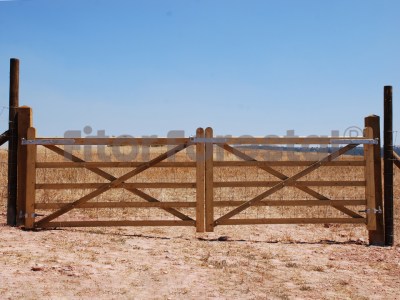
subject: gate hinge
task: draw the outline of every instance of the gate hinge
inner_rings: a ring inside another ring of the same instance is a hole
[[[377,210],[376,208],[370,209],[361,210],[358,212],[363,212],[369,214],[369,213],[376,214],[382,214],[383,212],[380,206],[379,207]]]

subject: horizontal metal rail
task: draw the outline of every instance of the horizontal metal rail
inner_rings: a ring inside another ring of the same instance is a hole
[[[189,142],[194,143],[232,144],[247,144],[251,145],[272,144],[276,145],[281,144],[293,145],[296,144],[326,144],[378,144],[378,139],[356,138],[349,138],[307,137],[250,137],[242,138],[238,137],[228,138],[200,138],[192,137],[190,138],[76,138],[72,139],[68,138],[39,138],[31,140],[22,139],[22,145],[105,145],[112,146],[135,145],[143,145],[147,146],[158,145],[175,145]]]

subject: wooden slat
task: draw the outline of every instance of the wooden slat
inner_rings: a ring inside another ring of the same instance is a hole
[[[173,220],[167,221],[169,220],[156,220],[152,221],[142,220],[137,220],[131,221],[128,220],[124,221],[73,221],[49,222],[37,224],[36,228],[45,228],[68,227],[99,227],[122,226],[195,226],[195,221],[185,221],[181,220],[179,221]]]
[[[205,146],[205,224],[207,232],[213,232],[214,228],[214,209],[213,205],[214,199],[214,189],[213,185],[214,181],[213,170],[213,144],[207,143]],[[213,138],[213,129],[209,127],[205,131],[205,138]]]
[[[365,205],[367,200],[307,200],[264,200],[253,205],[255,206],[326,206],[341,205],[339,206],[349,205],[353,206],[360,205]],[[214,207],[238,206],[247,202],[245,201],[238,201],[232,200],[230,201],[214,201]]]
[[[78,157],[56,146],[50,145],[44,146],[49,149],[55,153],[65,158],[69,158],[71,160],[75,162],[86,162]],[[155,203],[160,201],[144,192],[138,189],[125,189],[128,191],[136,195],[149,202]],[[116,177],[98,168],[94,167],[87,167],[88,170],[110,181],[116,180]],[[193,220],[190,217],[173,208],[161,208],[165,211],[183,220]]]
[[[30,229],[34,228],[35,216],[35,201],[36,193],[35,189],[36,177],[36,167],[35,169],[37,146],[35,145],[27,145],[27,150],[26,157],[27,161],[26,166],[27,167],[26,172],[26,184],[25,189],[26,193],[25,200],[25,228]],[[36,135],[36,131],[34,127],[29,127],[27,133],[27,139],[34,139]]]
[[[152,189],[173,188],[177,189],[179,188],[183,188],[187,189],[192,188],[196,188],[196,183],[184,182],[181,183],[177,182],[139,182],[135,183],[122,183],[118,186],[114,186],[111,188],[121,188],[128,189],[145,188]],[[45,183],[36,184],[36,189],[50,189],[54,190],[65,189],[95,189],[99,188],[105,184],[103,183],[49,183],[43,184]]]
[[[356,147],[358,145],[348,145],[344,147],[327,156],[320,161],[310,166],[298,173],[293,176],[282,181],[271,188],[250,200],[226,214],[217,219],[214,224],[219,224],[220,221],[228,219],[238,214],[249,207],[271,195],[285,187],[289,183],[294,182],[312,172],[320,167],[322,162],[327,161],[331,161],[335,159],[343,154]]]
[[[91,208],[171,208],[176,207],[187,208],[191,208],[196,207],[196,202],[181,202],[177,201],[159,202],[115,202],[109,201],[111,202],[88,202],[75,207],[76,208],[88,209]],[[58,209],[63,207],[67,203],[57,203],[51,202],[53,203],[36,203],[35,206],[36,209],[44,209],[42,210],[51,209]]]
[[[273,167],[288,167],[305,166],[309,166],[317,162],[315,161],[258,161],[255,160],[251,161],[214,161],[214,167],[268,167],[266,166]],[[323,166],[337,167],[354,166],[352,167],[359,166],[365,166],[365,160],[356,160],[352,161],[346,160],[341,160],[339,161],[333,161],[324,163]]]
[[[0,145],[1,147],[4,143],[8,142],[9,138],[9,131],[7,130],[1,134],[0,137]]]
[[[400,168],[400,157],[397,153],[393,151],[393,156],[394,160],[393,161],[396,167],[399,168]]]
[[[177,146],[170,150],[147,162],[133,170],[118,178],[110,182],[103,185],[96,190],[84,196],[72,203],[66,205],[62,208],[55,212],[41,219],[37,223],[39,227],[48,222],[60,216],[73,209],[77,205],[84,203],[92,199],[109,190],[114,187],[116,187],[122,183],[150,168],[154,165],[163,160],[176,154],[189,146],[188,144],[183,144],[178,146]]]
[[[205,232],[205,147],[204,143],[197,143],[196,146],[196,204],[197,202],[196,209],[196,232]],[[203,128],[198,128],[196,132],[196,138],[204,138],[205,134]]]
[[[142,162],[37,162],[36,167],[39,168],[91,168],[95,167],[100,168],[115,168],[138,167]],[[289,166],[293,167],[298,166],[310,166],[317,161],[214,161],[214,167],[258,167],[271,166],[282,167]],[[192,168],[196,167],[196,162],[161,162],[154,166],[154,168]],[[334,161],[325,163],[323,166],[337,167],[352,166],[365,166],[365,162],[360,160],[355,160],[353,161]]]
[[[144,162],[37,162],[36,165],[37,168],[128,168],[137,167]],[[152,167],[157,168],[192,168],[196,167],[196,162],[161,162]]]
[[[229,145],[225,144],[224,145],[220,145],[220,147],[242,159],[246,161],[256,161],[255,159],[248,155]],[[321,194],[306,186],[296,186],[296,188],[306,193],[319,200],[330,200],[329,198]],[[287,180],[289,177],[282,173],[268,166],[263,166],[259,168],[278,178],[282,180]],[[352,217],[361,218],[362,216],[344,207],[338,206],[332,206],[336,209]],[[321,163],[321,166],[328,163],[335,161],[333,160],[327,160],[323,161],[315,162],[316,163]]]
[[[196,202],[181,202],[177,201],[159,202],[111,202],[91,202],[85,203],[74,208],[80,208],[84,209],[93,208],[169,208],[173,207],[178,208],[191,208],[196,207]],[[342,205],[340,206],[348,205],[353,206],[362,205],[366,205],[366,200],[330,200],[326,201],[316,200],[265,200],[253,205],[256,206],[321,206]],[[65,203],[53,203],[36,203],[34,208],[43,210],[50,209],[58,209],[65,205]],[[230,201],[214,201],[214,207],[239,206],[247,201],[236,201],[232,200]]]
[[[366,224],[366,218],[272,218],[270,219],[228,219],[219,221],[217,225],[244,225],[265,224],[325,224],[329,223],[350,224]]]
[[[97,145],[120,146],[125,146],[129,145],[134,146],[140,146],[142,145],[146,146],[165,145],[172,145],[189,144],[191,143],[190,138],[72,138],[74,141],[74,145]],[[65,140],[70,142],[71,138],[54,138],[38,137],[37,140],[42,140],[52,142],[56,145],[63,145]]]
[[[350,187],[354,187],[358,186],[361,187],[365,186],[365,181],[296,181],[294,182],[290,182],[285,185],[288,186],[313,186],[324,187],[335,186]],[[282,181],[230,181],[228,182],[214,182],[214,188],[221,188],[230,187],[234,188],[247,187],[267,187],[274,186]]]

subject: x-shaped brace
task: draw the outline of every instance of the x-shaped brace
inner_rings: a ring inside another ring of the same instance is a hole
[[[331,161],[357,146],[357,144],[350,144],[334,152],[291,177],[288,177],[282,173],[268,166],[259,167],[282,180],[271,188],[250,200],[244,203],[215,221],[215,225],[218,225],[218,222],[228,219],[238,214],[244,210],[250,207],[283,188],[289,183],[291,183],[303,177],[320,167],[323,163]],[[218,144],[218,146],[247,161],[256,161],[255,159],[236,149],[226,144]],[[320,200],[330,200],[330,199],[316,192],[308,187],[300,186],[295,186],[299,189],[315,197]],[[363,217],[342,206],[335,205],[334,207],[339,210],[354,218],[361,218]]]
[[[122,176],[117,178],[99,168],[91,167],[85,167],[89,170],[106,179],[110,180],[110,182],[104,184],[94,191],[71,203],[67,204],[58,210],[36,222],[36,226],[38,227],[64,214],[86,202],[113,188],[115,188],[127,180],[152,167],[162,161],[172,156],[190,146],[190,142],[185,144],[179,145],[172,149],[147,162],[142,163],[138,167]],[[47,148],[62,156],[67,157],[74,161],[81,162],[85,161],[55,146],[50,145],[46,145]],[[127,190],[150,202],[160,202],[160,201],[137,189],[133,189],[127,188]],[[193,220],[193,219],[173,208],[161,208],[166,211],[183,220]]]

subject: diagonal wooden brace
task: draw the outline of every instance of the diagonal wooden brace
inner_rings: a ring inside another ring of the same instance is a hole
[[[78,157],[56,146],[52,145],[45,145],[45,147],[61,156],[66,157],[75,162],[86,162]],[[136,188],[124,188],[134,194],[149,202],[160,202],[160,201],[148,194]],[[110,181],[116,180],[116,177],[96,167],[85,167],[85,168],[102,177]],[[177,210],[173,208],[161,208],[182,220],[193,220],[193,219]]]
[[[227,144],[219,145],[218,146],[242,159],[246,161],[257,161],[257,160]],[[331,199],[319,193],[308,187],[304,186],[294,186],[298,189],[314,197],[319,200],[326,201]],[[288,179],[289,177],[278,171],[270,167],[266,166],[262,166],[261,169],[282,180]],[[335,205],[331,205],[336,209],[354,218],[362,218],[362,216],[347,208],[343,206]]]
[[[184,149],[188,147],[191,144],[185,143],[186,144],[179,145],[168,151],[151,160],[140,165],[135,169],[110,182],[111,183],[106,183],[96,190],[71,203],[67,204],[57,211],[47,216],[36,222],[36,226],[39,227],[44,224],[68,212],[73,209],[79,205],[84,203],[90,200],[111,189],[116,187],[125,181],[142,172],[148,169],[167,158],[172,156]]]

